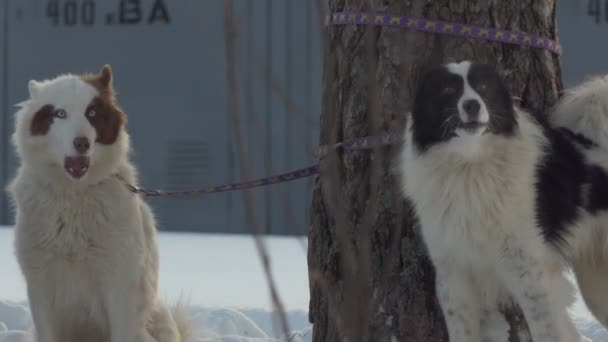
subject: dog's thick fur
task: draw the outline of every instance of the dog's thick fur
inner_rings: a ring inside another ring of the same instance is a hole
[[[604,208],[608,200],[608,75],[606,76],[589,78],[581,84],[566,91],[564,95],[553,109],[549,117],[552,126],[558,129],[566,128],[578,140],[586,160],[594,167],[595,172],[589,173],[588,178],[591,184],[588,190],[591,194],[595,194],[595,201],[604,202]],[[569,253],[573,265],[573,269],[583,298],[587,306],[598,321],[608,328],[608,210],[597,210],[593,212],[581,212],[579,219],[572,223],[572,227],[578,237],[577,242],[572,244]]]
[[[422,235],[436,270],[436,290],[452,342],[507,341],[508,325],[498,310],[505,301],[515,301],[522,309],[535,342],[570,342],[583,340],[568,314],[567,308],[573,301],[571,285],[564,274],[570,264],[574,265],[585,298],[595,314],[605,325],[608,314],[608,299],[602,291],[608,287],[608,270],[603,255],[606,243],[605,219],[608,207],[598,195],[598,191],[608,191],[602,180],[608,165],[593,158],[585,149],[585,141],[574,134],[552,129],[547,122],[514,106],[508,89],[493,66],[464,62],[444,65],[432,69],[421,79],[415,96],[413,111],[406,126],[404,147],[397,161],[405,195],[412,201],[421,226]]]
[[[99,74],[75,75],[69,74],[43,81],[29,81],[30,98],[19,104],[13,141],[20,161],[18,172],[8,189],[16,209],[16,255],[26,282],[37,342],[186,342],[190,335],[190,326],[179,307],[172,311],[158,299],[158,256],[155,220],[150,207],[138,196],[130,192],[118,178],[137,184],[136,170],[129,160],[129,136],[125,128],[126,117],[115,101],[111,68],[105,65]]]

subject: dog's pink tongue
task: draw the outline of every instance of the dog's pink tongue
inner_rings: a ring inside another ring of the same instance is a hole
[[[73,177],[78,179],[84,176],[88,170],[89,166],[89,157],[83,156],[78,156],[74,157],[66,157],[64,161],[64,167],[67,173]]]

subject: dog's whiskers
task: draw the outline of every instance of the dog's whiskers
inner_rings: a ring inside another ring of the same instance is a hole
[[[446,136],[449,132],[451,128],[455,127],[458,122],[459,118],[456,114],[455,114],[448,116],[440,126],[440,129],[442,133],[442,136]]]

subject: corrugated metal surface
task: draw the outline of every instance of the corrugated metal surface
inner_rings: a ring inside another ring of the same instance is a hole
[[[574,85],[582,81],[586,75],[608,73],[608,46],[606,39],[608,32],[608,0],[559,0],[557,15],[559,38],[563,46],[562,64],[564,85]]]

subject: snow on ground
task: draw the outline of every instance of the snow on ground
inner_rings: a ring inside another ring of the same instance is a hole
[[[181,295],[186,295],[191,301],[190,313],[197,326],[204,330],[207,336],[199,338],[198,342],[267,342],[286,341],[277,330],[279,325],[274,315],[262,269],[251,237],[230,235],[159,233],[160,260],[160,295],[169,301],[177,300]],[[290,342],[310,342],[312,338],[312,329],[307,316],[309,294],[305,239],[271,237],[266,239],[278,288],[287,311],[290,328],[294,336]],[[13,233],[11,229],[0,229],[0,342],[22,342],[27,330],[31,327],[30,313],[27,307],[24,281],[14,258],[12,245]],[[608,332],[595,322],[579,298],[572,310],[581,331],[594,342],[608,342]]]
[[[159,233],[160,265],[160,295],[169,300],[175,300],[182,294],[189,296],[192,304],[208,307],[228,307],[268,309],[272,307],[261,265],[257,256],[253,239],[247,236],[204,234]],[[273,237],[265,239],[270,254],[272,267],[286,310],[308,310],[309,288],[306,255],[306,239]],[[25,285],[14,256],[12,244],[13,238],[12,229],[0,229],[0,300],[22,300],[26,298]]]
[[[288,312],[287,316],[291,330],[288,339],[282,338],[275,338],[271,336],[282,336],[282,333],[275,333],[272,314],[265,310],[220,308],[208,309],[192,306],[190,310],[190,317],[194,323],[195,329],[199,329],[195,339],[196,342],[283,342],[289,340],[293,342],[312,342],[312,328],[307,321],[307,313],[300,311],[294,311]],[[0,301],[0,342],[30,342],[26,338],[30,336],[32,326],[30,313],[25,304]]]

